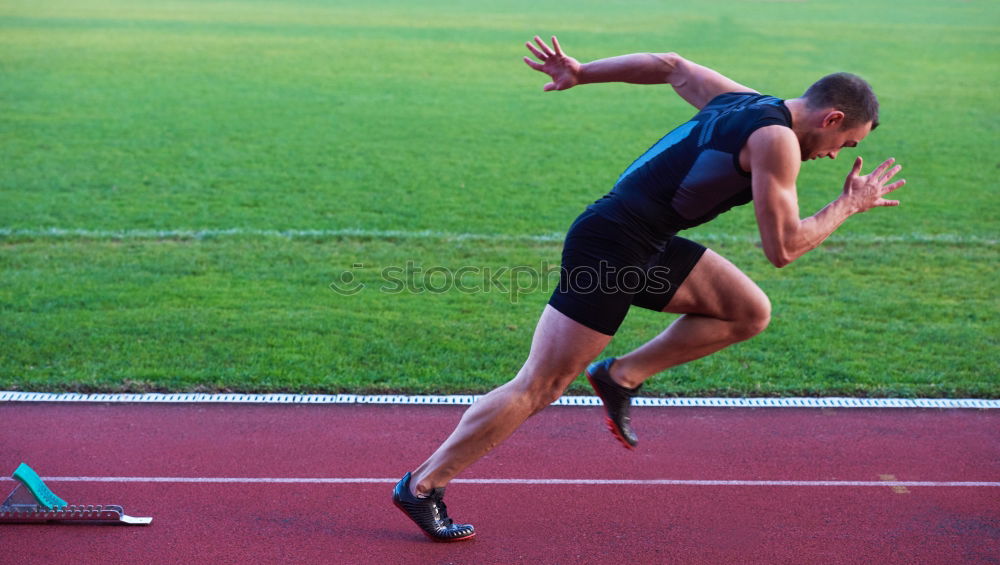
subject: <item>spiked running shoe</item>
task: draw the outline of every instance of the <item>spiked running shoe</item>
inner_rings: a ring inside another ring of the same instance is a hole
[[[394,504],[407,516],[417,524],[430,539],[440,542],[451,542],[469,539],[475,536],[475,531],[473,526],[469,524],[454,524],[452,519],[448,518],[446,506],[443,501],[445,488],[434,489],[427,498],[420,498],[413,495],[409,487],[412,474],[408,472],[395,486],[392,499]]]
[[[641,386],[631,389],[621,386],[613,381],[610,374],[610,367],[616,358],[609,358],[591,364],[586,371],[587,378],[593,388],[604,404],[607,415],[606,422],[609,429],[627,449],[634,449],[638,441],[637,437],[631,425],[629,412],[632,398],[636,396]]]

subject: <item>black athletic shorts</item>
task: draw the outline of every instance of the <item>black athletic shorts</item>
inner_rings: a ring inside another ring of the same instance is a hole
[[[574,320],[594,330],[607,335],[614,335],[632,305],[661,312],[706,250],[704,246],[689,240],[675,236],[664,242],[650,242],[628,232],[626,228],[588,209],[575,220],[568,233],[564,244],[559,285],[552,294],[549,305]]]

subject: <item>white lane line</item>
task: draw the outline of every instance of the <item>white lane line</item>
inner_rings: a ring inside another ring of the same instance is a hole
[[[451,483],[464,484],[549,485],[689,486],[758,486],[781,487],[989,487],[1000,487],[1000,482],[980,481],[815,481],[793,480],[687,480],[665,479],[551,479],[535,478],[521,479],[481,478],[477,479],[454,479]],[[277,477],[265,478],[243,477],[146,477],[54,476],[42,478],[47,482],[149,483],[257,484],[395,484],[399,478],[287,478]],[[0,480],[13,481],[8,476]]]
[[[78,238],[104,240],[146,240],[169,239],[196,240],[231,237],[252,237],[293,239],[302,238],[338,239],[348,237],[374,239],[414,239],[456,241],[492,241],[560,243],[566,234],[557,232],[542,234],[494,234],[463,232],[447,232],[431,230],[386,230],[355,228],[323,229],[287,229],[283,230],[243,228],[167,229],[160,230],[144,229],[89,229],[56,227],[38,228],[9,228],[0,228],[0,238],[18,237],[36,239]],[[827,241],[833,243],[839,242],[868,244],[889,243],[938,243],[995,246],[998,242],[998,236],[992,235],[931,234],[914,232],[906,234],[885,235],[843,234],[831,236]],[[756,243],[760,239],[752,235],[736,235],[720,233],[702,233],[694,232],[689,237],[704,242],[729,243]]]
[[[142,394],[94,394],[0,391],[0,402],[80,402],[103,403],[219,403],[242,404],[372,404],[395,405],[470,405],[482,396],[476,395],[432,395],[428,396],[339,394],[335,395],[259,394],[146,393]],[[643,407],[719,407],[742,408],[912,408],[963,409],[1000,409],[1000,399],[854,398],[841,397],[741,398],[662,398],[640,397],[633,400],[633,405]],[[602,406],[597,396],[565,396],[555,401],[554,406]]]

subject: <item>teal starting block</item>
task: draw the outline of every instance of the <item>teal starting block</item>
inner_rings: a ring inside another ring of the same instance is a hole
[[[152,517],[134,517],[126,515],[122,507],[117,505],[71,505],[53,493],[36,472],[25,463],[21,463],[11,476],[17,481],[14,489],[0,507],[0,523],[84,522],[97,523],[113,523],[129,525],[150,525]]]

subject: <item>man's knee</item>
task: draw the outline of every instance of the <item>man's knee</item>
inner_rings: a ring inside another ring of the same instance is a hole
[[[583,371],[583,366],[563,366],[547,368],[543,370],[537,367],[533,368],[526,365],[517,378],[524,393],[531,399],[533,414],[538,412],[558,400],[569,386]]]
[[[572,382],[582,373],[582,369],[567,369],[554,374],[551,379],[537,387],[534,395],[537,400],[536,411],[540,411],[560,398]]]
[[[758,290],[742,304],[740,315],[734,320],[733,329],[733,337],[738,341],[747,340],[761,333],[769,324],[771,316],[771,304],[768,298],[763,292]]]

